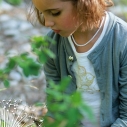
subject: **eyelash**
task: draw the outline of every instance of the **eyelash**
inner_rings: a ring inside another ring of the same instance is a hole
[[[51,15],[54,16],[58,16],[62,13],[60,12],[54,13],[50,12]],[[43,12],[40,12],[40,16],[42,13]]]
[[[51,11],[51,15],[54,16],[59,16],[61,13],[62,12],[52,13]]]

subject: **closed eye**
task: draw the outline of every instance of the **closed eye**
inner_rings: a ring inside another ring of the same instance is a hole
[[[61,11],[55,12],[53,12],[49,10],[50,11],[46,11],[47,13],[53,16],[59,16],[61,13]],[[43,12],[39,12],[40,16],[42,13]]]
[[[39,12],[40,16],[42,13],[43,12]]]
[[[58,12],[53,13],[55,12],[51,12],[52,16],[58,16],[62,13],[60,11]]]

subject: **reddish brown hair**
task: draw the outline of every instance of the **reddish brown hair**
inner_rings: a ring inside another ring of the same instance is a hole
[[[102,15],[103,17],[105,13],[104,13],[108,6],[109,7],[113,5],[113,4],[112,0],[60,0],[63,1],[71,1],[76,9],[77,9],[77,14],[79,21],[79,22],[83,22],[83,26],[82,28],[83,30],[97,28],[99,25],[100,21],[102,17]],[[35,12],[35,14],[39,22],[43,25],[44,25],[44,19],[42,13],[41,15],[39,11],[35,6],[33,12]],[[29,15],[31,18],[32,11],[30,11]]]

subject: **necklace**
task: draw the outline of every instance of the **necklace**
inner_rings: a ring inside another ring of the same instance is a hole
[[[85,46],[91,42],[98,33],[100,30],[102,26],[104,21],[104,16],[101,22],[101,24],[99,28],[90,40],[84,44],[80,44],[76,43],[76,41],[74,39],[73,35],[71,36],[72,40],[75,44],[77,46]]]

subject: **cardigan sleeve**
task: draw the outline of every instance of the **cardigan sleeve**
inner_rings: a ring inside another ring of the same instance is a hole
[[[125,44],[122,53],[121,51],[120,64],[119,77],[118,81],[119,79],[119,91],[120,89],[119,96],[119,101],[120,99],[119,106],[119,117],[114,123],[111,127],[127,127],[127,45],[126,47],[127,43],[126,46]]]
[[[127,121],[125,120],[121,120],[123,119],[118,118],[112,125],[111,127],[127,127]]]

